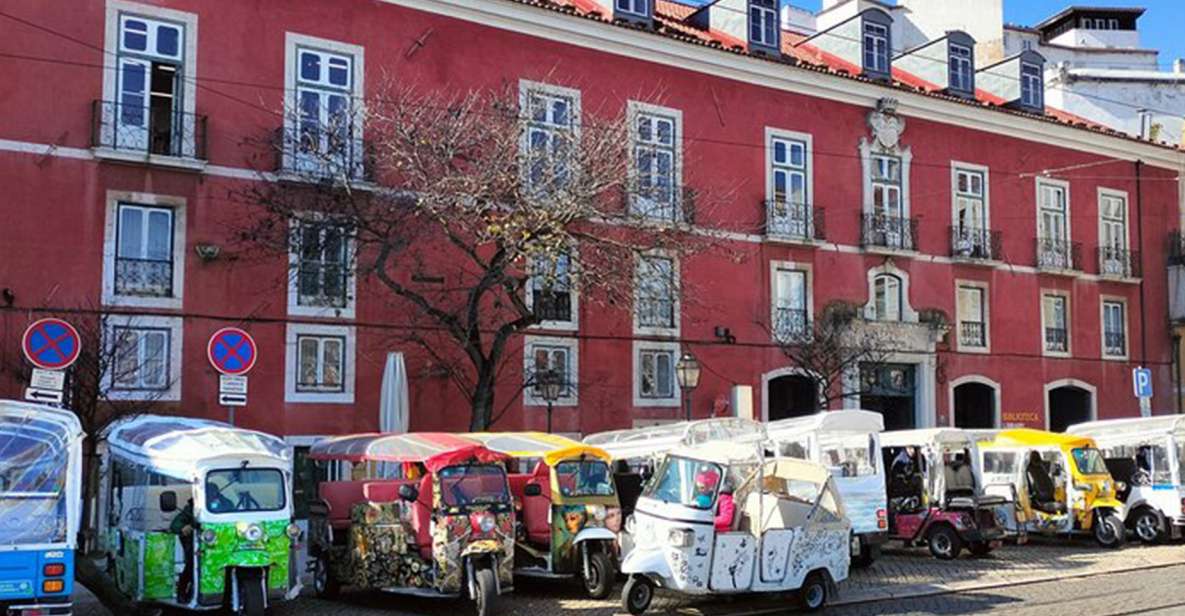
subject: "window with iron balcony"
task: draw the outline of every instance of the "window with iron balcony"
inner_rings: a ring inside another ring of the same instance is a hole
[[[301,44],[294,44],[295,62],[290,102],[278,149],[281,170],[313,180],[342,179],[352,181],[364,181],[370,178],[361,132],[360,109],[357,102],[359,95],[356,72],[358,59],[352,54],[317,48]]]
[[[822,241],[825,237],[824,211],[811,203],[810,185],[809,148],[806,140],[772,136],[769,143],[769,197],[764,203],[766,218],[766,234],[768,238],[804,242]]]
[[[299,259],[296,273],[298,289],[297,299],[298,305],[337,308],[345,308],[349,303],[349,284],[352,268],[350,249],[350,232],[346,226],[332,221],[305,221],[298,224],[298,249]]]
[[[173,293],[173,238],[174,230],[173,211],[169,209],[128,204],[119,204],[118,209],[114,285],[116,296],[171,297]]]

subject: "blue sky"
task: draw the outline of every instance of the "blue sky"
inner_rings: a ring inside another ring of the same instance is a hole
[[[1006,22],[1022,25],[1032,25],[1070,5],[1095,6],[1138,6],[1148,9],[1139,22],[1144,47],[1160,50],[1160,61],[1163,69],[1168,69],[1175,58],[1185,58],[1185,0],[1004,0]],[[818,10],[822,0],[791,0],[790,4],[811,10]]]

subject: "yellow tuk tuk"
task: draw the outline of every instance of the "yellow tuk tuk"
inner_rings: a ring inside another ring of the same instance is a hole
[[[617,571],[617,535],[622,525],[621,512],[610,467],[611,458],[604,450],[556,435],[540,433],[483,433],[468,435],[490,449],[512,458],[509,478],[512,494],[520,513],[516,537],[515,571],[517,575],[551,578],[580,578],[588,594],[594,598],[606,598],[611,591]]]
[[[1125,529],[1122,519],[1123,504],[1117,499],[1117,487],[1094,440],[1086,437],[1028,429],[1003,430],[991,440],[979,445],[984,478],[986,483],[1009,482],[1014,483],[1029,532],[1047,535],[1090,533],[1101,546],[1119,548],[1125,542]]]

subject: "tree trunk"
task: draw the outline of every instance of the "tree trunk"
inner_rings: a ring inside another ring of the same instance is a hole
[[[471,412],[470,431],[475,432],[489,431],[495,400],[495,362],[486,360],[478,369],[478,376],[472,401]]]

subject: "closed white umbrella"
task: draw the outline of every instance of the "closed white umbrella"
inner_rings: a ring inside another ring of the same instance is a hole
[[[388,353],[384,370],[380,403],[379,430],[384,433],[406,433],[409,427],[410,415],[407,373],[403,353]]]

